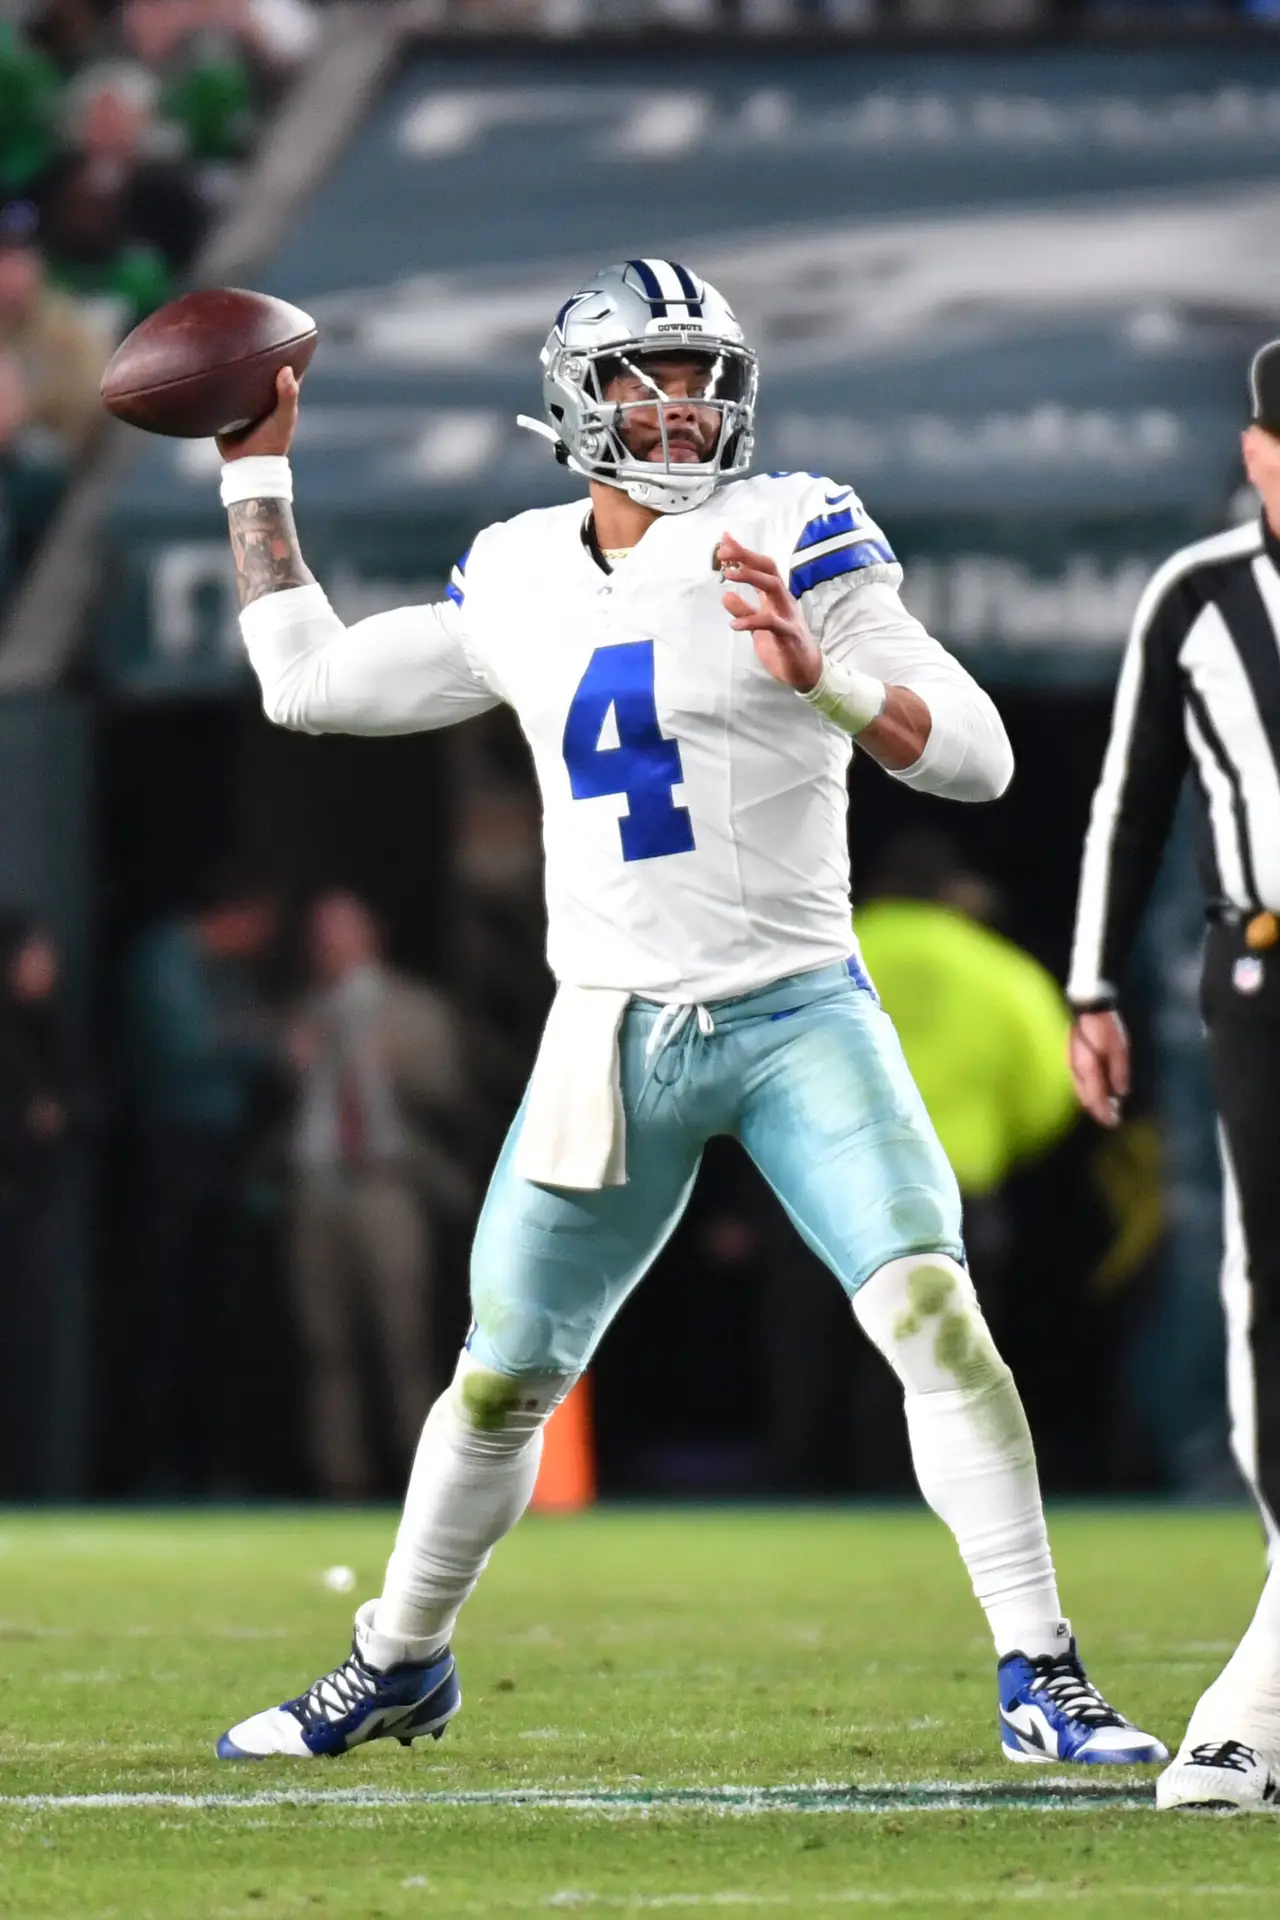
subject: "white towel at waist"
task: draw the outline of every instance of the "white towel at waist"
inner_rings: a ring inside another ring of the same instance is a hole
[[[532,1075],[514,1162],[516,1175],[533,1183],[585,1191],[626,1184],[626,1127],[622,1101],[618,1033],[630,997],[627,991],[561,985],[552,1004]]]

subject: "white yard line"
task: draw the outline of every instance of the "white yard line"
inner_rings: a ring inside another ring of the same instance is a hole
[[[540,1905],[553,1910],[583,1911],[591,1908],[630,1911],[708,1907],[726,1909],[793,1908],[801,1905],[807,1913],[815,1908],[859,1906],[878,1908],[909,1907],[913,1912],[930,1906],[948,1910],[973,1906],[985,1911],[998,1904],[1024,1906],[1042,1903],[1083,1902],[1099,1899],[1224,1898],[1251,1901],[1273,1900],[1273,1889],[1261,1886],[1219,1885],[1181,1885],[1074,1888],[1048,1882],[1022,1883],[1015,1887],[965,1890],[939,1887],[890,1890],[856,1889],[786,1893],[721,1891],[648,1895],[610,1896],[566,1890],[543,1898]]]
[[[1139,1784],[1109,1784],[1055,1778],[1007,1786],[939,1780],[852,1787],[823,1783],[757,1787],[581,1789],[520,1789],[456,1791],[373,1788],[270,1788],[244,1793],[121,1792],[0,1795],[0,1813],[26,1811],[123,1811],[152,1809],[255,1810],[277,1807],[387,1808],[406,1807],[444,1808],[493,1807],[642,1816],[658,1810],[728,1814],[924,1812],[942,1810],[1076,1811],[1148,1809],[1153,1803],[1153,1788]]]

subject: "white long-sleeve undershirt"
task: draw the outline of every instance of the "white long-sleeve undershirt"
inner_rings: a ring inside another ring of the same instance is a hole
[[[314,584],[269,594],[251,603],[239,617],[250,662],[262,688],[264,712],[273,723],[299,732],[389,736],[436,729],[461,722],[501,704],[500,696],[489,688],[467,652],[457,611],[449,601],[388,610],[345,627],[320,586]]]
[[[931,730],[922,755],[905,769],[890,770],[894,779],[923,792],[961,802],[986,802],[999,797],[1009,785],[1014,769],[1012,750],[1002,720],[992,700],[965,669],[905,607],[895,585],[879,580],[849,588],[839,579],[811,590],[803,599],[804,615],[827,660],[914,692],[930,710]]]
[[[468,651],[460,612],[449,602],[394,609],[345,627],[317,584],[266,594],[243,611],[240,625],[269,720],[296,731],[389,736],[446,727],[489,710],[502,702]],[[920,759],[892,776],[916,790],[960,801],[986,801],[1000,796],[1013,774],[1013,756],[1002,722],[989,696],[905,608],[894,585],[880,580],[850,588],[835,580],[805,596],[804,612],[827,658],[915,693],[929,709],[932,729]]]

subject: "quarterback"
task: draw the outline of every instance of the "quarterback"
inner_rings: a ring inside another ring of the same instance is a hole
[[[294,528],[287,454],[298,412],[297,382],[280,374],[275,412],[221,451],[245,642],[271,720],[301,731],[391,735],[446,726],[507,702],[529,742],[543,802],[549,959],[558,987],[529,1087],[494,1172],[472,1249],[472,1329],[452,1383],[427,1417],[381,1595],[358,1608],[351,1655],[297,1697],[243,1719],[217,1742],[222,1758],[334,1755],[375,1737],[439,1736],[462,1701],[450,1641],[460,1609],[533,1493],[543,1426],[678,1222],[710,1136],[740,1140],[901,1381],[915,1468],[924,1497],[952,1531],[995,1640],[1001,1748],[1012,1761],[1157,1762],[1165,1749],[1114,1711],[1085,1676],[1057,1591],[1028,1428],[1013,1379],[993,1346],[964,1263],[958,1190],[850,935],[846,778],[853,742],[906,785],[964,802],[995,799],[1012,776],[1010,747],[990,699],[902,606],[895,554],[851,487],[802,473],[749,476],[757,362],[724,298],[681,264],[650,258],[604,268],[562,305],[542,353],[545,435],[590,496],[486,527],[456,566],[443,603],[391,611],[345,629],[304,564]]]

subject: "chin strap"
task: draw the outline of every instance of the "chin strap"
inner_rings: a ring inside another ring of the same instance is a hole
[[[710,479],[705,485],[705,489],[687,493],[667,494],[663,490],[660,482],[635,481],[620,483],[621,487],[634,502],[664,514],[679,515],[703,505],[712,497],[720,482]]]
[[[557,447],[563,446],[559,436],[547,423],[533,417],[518,413],[515,420],[518,426],[550,441]]]
[[[557,432],[545,422],[523,414],[517,414],[516,424],[551,443],[556,459],[569,470],[590,481],[597,480],[623,491],[634,501],[662,513],[683,513],[705,503],[719,483],[714,478],[709,481],[706,493],[672,497],[664,494],[661,482],[612,479],[608,476],[585,467],[573,456]]]
[[[519,413],[515,418],[518,426],[539,436],[550,442],[558,462],[582,477],[590,479],[592,475],[576,461],[556,431],[543,421]]]

